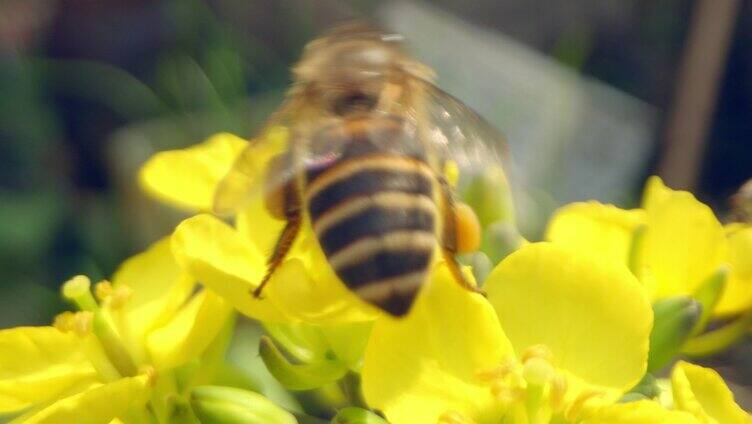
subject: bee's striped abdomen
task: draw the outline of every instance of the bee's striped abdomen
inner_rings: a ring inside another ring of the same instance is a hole
[[[346,155],[323,170],[309,176],[305,192],[313,229],[331,265],[342,281],[362,298],[395,315],[402,315],[406,313],[427,276],[437,241],[436,230],[437,210],[434,198],[434,177],[428,165],[420,159],[389,153],[379,154],[371,151],[363,155]],[[353,137],[353,142],[358,142],[357,137]]]

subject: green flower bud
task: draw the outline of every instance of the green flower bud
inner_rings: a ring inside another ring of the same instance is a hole
[[[270,373],[286,388],[290,390],[309,390],[321,387],[341,379],[348,371],[347,365],[337,360],[326,360],[304,364],[291,364],[270,338],[265,336],[260,339],[259,352],[261,357]]]
[[[648,363],[648,371],[650,372],[658,370],[670,361],[679,351],[690,336],[702,312],[702,305],[692,298],[680,296],[660,300],[653,304],[654,318],[653,328],[650,337],[650,349]]]
[[[728,265],[722,265],[702,283],[692,296],[696,300],[702,305],[702,313],[693,330],[692,335],[697,335],[702,332],[711,316],[713,310],[720,299],[726,284],[727,279],[730,271]]]
[[[216,386],[201,386],[195,388],[191,391],[190,400],[191,406],[197,418],[204,424],[298,424],[294,415],[278,406],[260,394],[235,388]]]

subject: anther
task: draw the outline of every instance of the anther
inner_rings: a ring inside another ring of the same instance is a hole
[[[108,306],[113,309],[118,309],[124,306],[132,296],[133,291],[128,285],[119,285],[118,287],[114,287],[109,281],[103,280],[95,285],[94,291],[97,298],[101,303]]]
[[[540,358],[545,360],[549,362],[553,362],[553,354],[547,346],[542,344],[539,344],[528,347],[522,354],[521,357],[521,361],[524,365],[524,363],[533,358]]]
[[[94,288],[94,293],[98,301],[103,302],[109,297],[113,294],[113,288],[111,283],[107,280],[103,280],[96,284]]]
[[[54,327],[63,332],[73,332],[81,336],[85,336],[91,332],[92,328],[93,313],[88,311],[74,312],[67,311],[57,315],[54,319],[53,324]]]
[[[508,375],[514,370],[514,365],[515,365],[513,361],[506,361],[497,367],[489,370],[483,371],[477,373],[477,377],[482,381],[488,382],[505,378]]]

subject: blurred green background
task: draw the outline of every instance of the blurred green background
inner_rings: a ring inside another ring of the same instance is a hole
[[[135,186],[135,171],[152,152],[194,144],[216,131],[228,131],[247,137],[276,108],[290,79],[288,70],[308,40],[337,22],[354,18],[368,19],[416,38],[416,55],[437,68],[439,84],[477,108],[509,134],[513,153],[520,152],[522,169],[552,170],[561,158],[542,163],[541,155],[555,147],[571,154],[565,167],[571,174],[527,175],[537,218],[526,223],[529,234],[536,234],[549,211],[561,202],[594,197],[628,206],[636,204],[644,177],[655,172],[689,186],[723,215],[730,195],[752,172],[752,2],[733,2],[726,20],[712,19],[715,30],[729,35],[709,48],[717,54],[718,67],[692,72],[691,50],[698,49],[701,58],[708,45],[690,42],[693,25],[702,13],[701,2],[684,0],[650,1],[591,0],[422,2],[201,0],[1,0],[0,5],[0,327],[47,323],[62,306],[56,293],[60,283],[75,274],[87,274],[94,280],[110,276],[120,261],[170,231],[181,215],[144,197]],[[705,125],[699,129],[699,162],[670,156],[689,150],[669,143],[673,127],[684,128],[682,102],[705,107]],[[482,41],[483,50],[464,49],[451,33]],[[600,168],[622,187],[619,194],[600,180]],[[590,99],[579,103],[579,119],[571,118],[570,98]],[[504,108],[489,105],[493,90],[506,103]],[[587,111],[615,110],[604,117],[592,117]],[[574,188],[553,184],[557,180],[574,181]],[[527,87],[530,77],[548,83]],[[688,100],[681,93],[703,91]],[[630,167],[616,173],[623,159]],[[605,142],[627,134],[618,144]],[[546,136],[534,132],[545,126]]]

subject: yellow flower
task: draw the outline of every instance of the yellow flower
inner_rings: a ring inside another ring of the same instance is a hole
[[[668,189],[658,177],[651,177],[646,185],[641,209],[625,210],[595,202],[575,203],[561,208],[551,220],[546,235],[547,240],[568,245],[581,250],[592,252],[628,265],[649,290],[654,300],[683,295],[696,295],[703,285],[718,275],[724,275],[728,269],[725,287],[713,310],[715,316],[735,315],[752,307],[752,225],[733,224],[724,228],[707,205],[702,204],[690,192]]]
[[[283,222],[270,216],[263,203],[263,192],[251,197],[247,207],[236,215],[234,228],[210,214],[200,214],[185,220],[177,227],[172,239],[174,254],[181,266],[203,284],[222,296],[242,313],[266,322],[287,323],[303,322],[325,324],[344,322],[359,322],[372,320],[379,312],[360,300],[341,283],[329,266],[307,221],[285,261],[278,268],[264,290],[262,299],[254,298],[251,294],[265,274],[267,258],[282,228]],[[140,173],[140,182],[145,191],[177,207],[194,211],[210,211],[213,203],[214,191],[221,178],[228,172],[237,156],[248,142],[229,134],[219,134],[198,145],[185,149],[158,153],[145,164]],[[253,167],[260,177],[266,163],[274,152],[259,152],[258,163]]]
[[[443,266],[420,295],[412,313],[402,321],[384,317],[375,322],[365,353],[362,375],[364,396],[369,405],[384,412],[392,423],[498,423],[502,418],[514,423],[607,423],[693,422],[692,417],[680,412],[670,412],[649,401],[626,404],[614,404],[621,396],[638,382],[645,373],[652,311],[645,291],[624,265],[550,243],[537,243],[524,246],[504,259],[489,276],[484,286],[488,293],[488,300],[459,288]]]
[[[681,361],[674,366],[671,376],[672,393],[674,405],[676,409],[689,412],[697,418],[700,423],[707,424],[747,424],[752,422],[752,417],[744,411],[737,405],[731,392],[721,377],[713,370]]]
[[[96,284],[93,297],[88,278],[78,275],[63,285],[63,296],[74,303],[79,312],[65,312],[57,317],[53,327],[23,327],[0,330],[0,413],[23,413],[13,422],[36,423],[103,423],[119,418],[126,422],[148,422],[154,419],[164,422],[169,418],[172,406],[170,394],[181,397],[190,386],[207,382],[210,377],[210,351],[221,347],[227,340],[231,326],[231,307],[218,296],[207,290],[194,294],[194,280],[181,271],[171,254],[169,239],[164,239],[122,264],[110,282]],[[176,372],[187,366],[180,382],[176,377]]]

